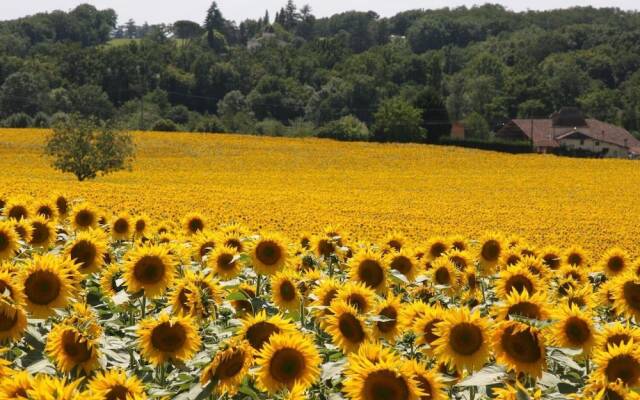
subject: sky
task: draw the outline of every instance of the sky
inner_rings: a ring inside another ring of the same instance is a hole
[[[118,14],[120,24],[131,18],[138,23],[171,23],[177,20],[186,19],[201,22],[212,0],[75,0],[0,0],[0,20],[13,19],[43,11],[61,10],[67,11],[82,3],[90,3],[100,9],[113,8]],[[308,3],[312,8],[314,15],[322,17],[350,10],[366,11],[372,10],[383,16],[391,16],[398,12],[411,9],[453,7],[464,5],[471,6],[484,3],[476,1],[447,0],[296,0],[299,6]],[[595,7],[616,7],[628,10],[639,10],[640,4],[635,0],[592,0],[586,1],[564,0],[493,0],[492,3],[499,3],[512,10],[521,11],[529,9],[549,9],[591,5]],[[217,0],[225,18],[239,22],[248,18],[257,18],[263,16],[267,8],[273,19],[274,13],[285,4],[287,0]]]

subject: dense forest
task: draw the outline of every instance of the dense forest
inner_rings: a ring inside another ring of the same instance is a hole
[[[640,14],[616,9],[574,8],[565,10],[513,12],[497,5],[450,9],[406,11],[385,19],[373,12],[349,12],[317,19],[309,6],[299,7],[291,0],[275,15],[238,23],[225,19],[215,2],[202,14],[202,21],[177,21],[164,25],[137,25],[133,20],[118,26],[116,11],[84,4],[69,12],[55,11],[0,23],[0,118],[4,127],[47,126],[71,113],[118,121],[131,129],[181,130],[331,137],[346,140],[436,141],[449,133],[451,121],[464,121],[469,138],[486,139],[508,118],[547,116],[562,106],[577,105],[592,117],[619,124],[636,133],[640,130]]]

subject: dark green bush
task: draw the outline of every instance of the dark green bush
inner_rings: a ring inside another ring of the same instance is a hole
[[[317,136],[321,138],[328,138],[343,141],[370,141],[370,134],[366,124],[365,124],[354,116],[346,116],[338,120],[330,122],[320,129]]]
[[[174,132],[179,130],[178,127],[175,122],[172,121],[168,119],[161,119],[157,121],[153,124],[152,131],[169,132]]]
[[[33,119],[28,115],[24,113],[17,113],[11,115],[2,121],[2,126],[9,128],[25,128],[29,127],[33,125]]]

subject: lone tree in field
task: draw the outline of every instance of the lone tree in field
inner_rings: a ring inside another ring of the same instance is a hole
[[[94,119],[84,119],[79,116],[75,115],[60,121],[54,125],[52,134],[48,137],[44,152],[53,158],[52,165],[56,170],[73,173],[79,181],[96,178],[98,174],[105,175],[112,172],[130,168],[134,155],[134,147],[131,135],[104,122],[100,122]]]

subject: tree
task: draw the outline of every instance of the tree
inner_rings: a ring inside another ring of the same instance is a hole
[[[45,81],[39,76],[28,72],[16,72],[8,77],[0,88],[0,114],[4,116],[19,113],[25,113],[29,115],[34,115],[38,111],[43,102],[43,95],[47,89]]]
[[[225,21],[219,8],[216,2],[214,1],[209,8],[205,20],[204,27],[207,32],[207,41],[210,48],[214,48],[219,45],[219,38],[217,41],[215,33],[216,32],[224,34],[225,28]]]
[[[413,103],[415,107],[421,110],[422,122],[421,126],[428,132],[428,140],[434,143],[438,141],[441,136],[448,135],[451,131],[451,124],[447,110],[439,94],[433,88],[426,88],[419,93]]]
[[[174,22],[172,30],[177,39],[190,40],[200,36],[203,32],[203,29],[195,22],[187,20],[182,20]]]
[[[72,115],[71,117],[57,121],[51,134],[47,139],[45,147],[45,154],[52,157],[52,166],[62,172],[73,173],[79,181],[96,178],[98,174],[103,175],[130,167],[134,154],[134,147],[131,135],[114,127],[113,123],[100,122],[94,119],[84,119],[78,115]]]
[[[465,118],[464,123],[465,129],[465,133],[469,138],[485,140],[489,139],[490,128],[489,125],[482,115],[476,112],[475,111]]]
[[[414,107],[402,98],[392,98],[383,102],[374,116],[375,122],[373,129],[373,137],[375,141],[384,142],[423,142],[426,137],[426,131],[421,127],[422,121],[421,111]]]

